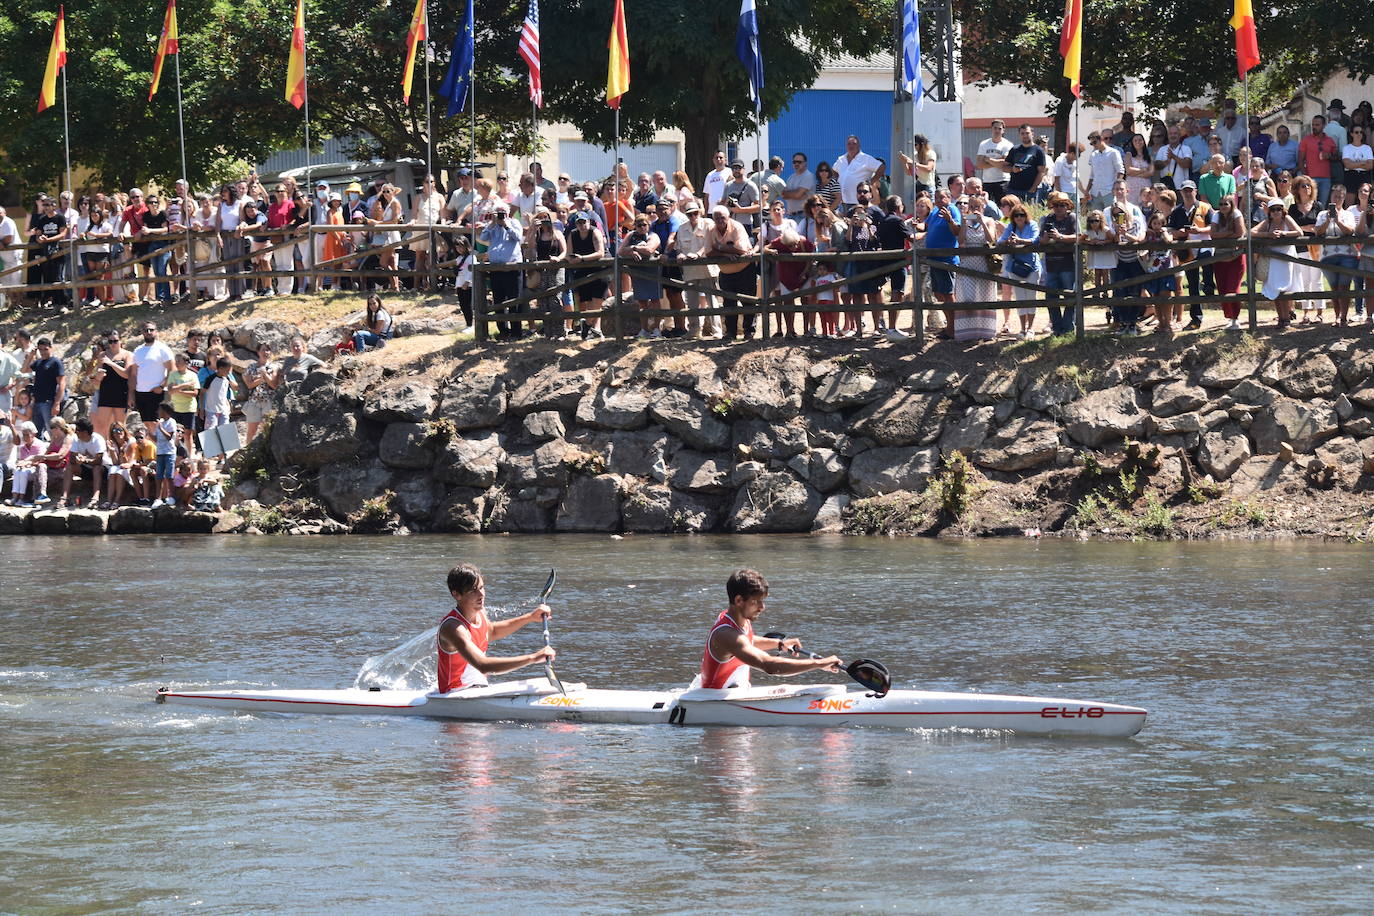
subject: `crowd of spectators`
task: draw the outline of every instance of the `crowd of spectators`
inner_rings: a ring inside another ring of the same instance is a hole
[[[246,445],[256,437],[287,386],[298,382],[323,361],[305,352],[303,337],[292,338],[288,353],[278,360],[270,347],[259,347],[253,359],[244,359],[220,333],[193,329],[174,347],[161,340],[156,322],[141,323],[139,344],[127,350],[118,330],[104,332],[91,343],[89,351],[65,359],[53,353],[53,340],[19,329],[9,339],[0,331],[0,491],[8,490],[6,504],[21,507],[85,507],[106,510],[128,505],[218,510],[224,495],[224,451],[237,445],[237,427],[226,443],[217,435],[202,441],[198,434],[243,419],[246,424]]]

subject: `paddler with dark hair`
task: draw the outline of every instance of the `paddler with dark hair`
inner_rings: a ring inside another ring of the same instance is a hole
[[[751,669],[778,676],[794,675],[816,670],[838,671],[843,662],[835,655],[818,658],[787,658],[766,654],[771,650],[792,652],[801,649],[800,640],[794,637],[778,639],[754,634],[752,623],[764,612],[769,586],[763,575],[754,569],[738,569],[726,582],[729,607],[719,615],[710,632],[703,655],[698,687],[714,689],[749,686]]]
[[[441,622],[437,638],[438,660],[438,680],[436,692],[443,693],[466,687],[487,685],[486,675],[506,673],[556,657],[554,650],[546,646],[526,655],[503,657],[486,655],[490,643],[515,633],[528,624],[551,616],[551,608],[542,603],[528,613],[508,620],[493,622],[485,614],[485,588],[483,576],[474,565],[458,564],[447,575],[447,585],[456,605]]]

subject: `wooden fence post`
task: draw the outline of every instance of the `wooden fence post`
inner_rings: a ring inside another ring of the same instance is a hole
[[[472,310],[474,325],[474,340],[481,345],[488,341],[488,328],[486,302],[486,272],[482,263],[474,261],[473,265],[472,294]]]
[[[912,245],[912,266],[911,271],[912,277],[914,306],[913,325],[913,337],[919,342],[923,343],[925,334],[925,319],[924,315],[925,307],[924,286],[921,269],[921,250],[920,246]]]

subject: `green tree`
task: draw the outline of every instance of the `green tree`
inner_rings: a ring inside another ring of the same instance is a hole
[[[1104,104],[1118,97],[1124,78],[1140,78],[1143,88],[1142,104],[1159,108],[1203,95],[1210,87],[1229,86],[1235,72],[1228,6],[1213,0],[1088,0],[1084,5],[1084,30],[1081,75],[1083,102]],[[1054,96],[1046,110],[1055,120],[1055,148],[1064,148],[1075,100],[1063,75],[1063,60],[1058,51],[1064,8],[1064,0],[1031,0],[1015,5],[987,4],[971,0],[955,0],[955,16],[964,25],[963,65],[978,74],[979,84],[1013,83]]]
[[[736,0],[626,0],[625,6],[632,84],[621,104],[620,135],[624,142],[648,143],[659,128],[679,128],[685,133],[685,158],[688,174],[699,176],[711,168],[711,157],[724,137],[736,138],[753,129],[754,107],[748,96],[746,76],[734,50],[740,3]],[[825,62],[825,55],[840,52],[863,56],[892,45],[895,4],[888,0],[758,0],[757,11],[765,70],[762,113],[765,120],[783,113],[795,92],[811,87]],[[545,95],[550,115],[577,125],[587,140],[609,148],[615,136],[614,114],[604,101],[612,0],[571,0],[542,7],[543,63],[546,79]]]

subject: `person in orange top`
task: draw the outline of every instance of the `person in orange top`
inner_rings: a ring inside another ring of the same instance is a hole
[[[486,654],[490,642],[509,636],[528,624],[552,615],[549,606],[543,603],[525,615],[493,623],[485,614],[485,585],[481,572],[472,564],[460,564],[448,572],[447,585],[456,605],[442,620],[437,637],[438,663],[438,680],[436,692],[443,693],[467,687],[487,685],[486,675],[505,673],[555,658],[555,650],[546,646],[526,655],[507,657],[495,657]]]
[[[786,676],[816,670],[838,671],[842,660],[833,655],[822,658],[787,658],[768,655],[768,650],[791,651],[802,648],[798,638],[779,639],[755,636],[752,624],[764,611],[769,588],[767,581],[757,570],[745,568],[732,573],[726,584],[729,608],[718,616],[710,632],[703,655],[698,687],[714,689],[750,686],[750,671],[755,668],[767,674]]]

